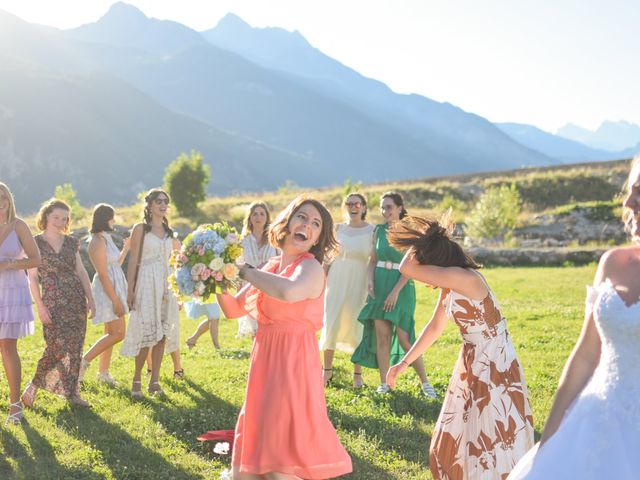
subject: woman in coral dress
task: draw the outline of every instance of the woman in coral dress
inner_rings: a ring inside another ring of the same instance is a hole
[[[452,480],[504,479],[533,444],[533,422],[526,384],[521,366],[496,299],[483,277],[476,271],[479,267],[449,235],[453,225],[413,217],[404,222],[389,233],[389,242],[398,249],[409,249],[400,266],[401,274],[442,290],[432,319],[402,360],[389,370],[387,381],[392,388],[398,376],[440,336],[449,317],[456,323],[464,340],[432,438],[430,450],[430,467],[434,478]]]
[[[331,216],[321,202],[302,196],[295,199],[276,219],[269,233],[271,243],[282,250],[282,255],[271,260],[260,271],[248,265],[241,267],[241,275],[249,284],[234,297],[227,294],[218,295],[219,304],[227,317],[236,318],[249,312],[256,316],[259,326],[252,350],[245,401],[236,424],[232,463],[234,479],[278,478],[283,479],[323,479],[336,477],[352,471],[351,460],[341,443],[327,414],[316,333],[322,326],[325,280],[321,263],[336,247]]]

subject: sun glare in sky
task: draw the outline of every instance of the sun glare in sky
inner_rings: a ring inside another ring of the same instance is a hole
[[[254,27],[277,26],[291,31],[297,30],[315,47],[366,76],[378,79],[399,93],[418,93],[438,101],[447,102],[496,122],[516,122],[532,124],[551,132],[568,122],[595,129],[605,120],[625,120],[640,124],[640,96],[635,82],[640,76],[640,9],[634,0],[613,0],[606,2],[531,0],[512,2],[500,0],[442,2],[427,0],[404,0],[400,2],[381,0],[330,0],[316,1],[284,0],[218,0],[214,2],[190,1],[129,0],[149,17],[173,20],[200,31],[213,28],[226,13],[233,12]],[[114,2],[110,0],[60,0],[56,1],[0,0],[0,8],[30,22],[67,29],[98,20]]]

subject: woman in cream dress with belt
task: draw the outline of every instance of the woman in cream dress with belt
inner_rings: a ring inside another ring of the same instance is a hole
[[[352,355],[362,338],[363,327],[357,318],[366,301],[367,291],[367,268],[372,246],[372,237],[374,226],[366,222],[367,205],[365,197],[358,193],[351,193],[344,199],[343,204],[348,217],[348,222],[336,225],[336,236],[340,246],[339,254],[328,268],[327,281],[327,290],[325,300],[325,313],[319,348],[324,351],[324,359],[323,376],[326,387],[333,375],[333,361],[335,349]],[[363,384],[360,365],[354,364],[353,385],[360,388]]]

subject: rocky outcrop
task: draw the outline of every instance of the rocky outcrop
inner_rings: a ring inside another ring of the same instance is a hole
[[[549,266],[582,265],[598,262],[600,258],[607,249],[581,249],[559,248],[516,248],[512,249],[496,248],[472,247],[468,251],[476,261],[486,266]]]

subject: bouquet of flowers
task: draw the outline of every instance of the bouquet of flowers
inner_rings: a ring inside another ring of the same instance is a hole
[[[220,223],[201,225],[185,238],[180,250],[173,253],[171,260],[174,271],[169,278],[171,288],[179,298],[194,297],[197,301],[204,302],[212,295],[238,286],[239,276],[239,269],[236,263],[241,264],[243,251],[237,230],[224,222]]]

